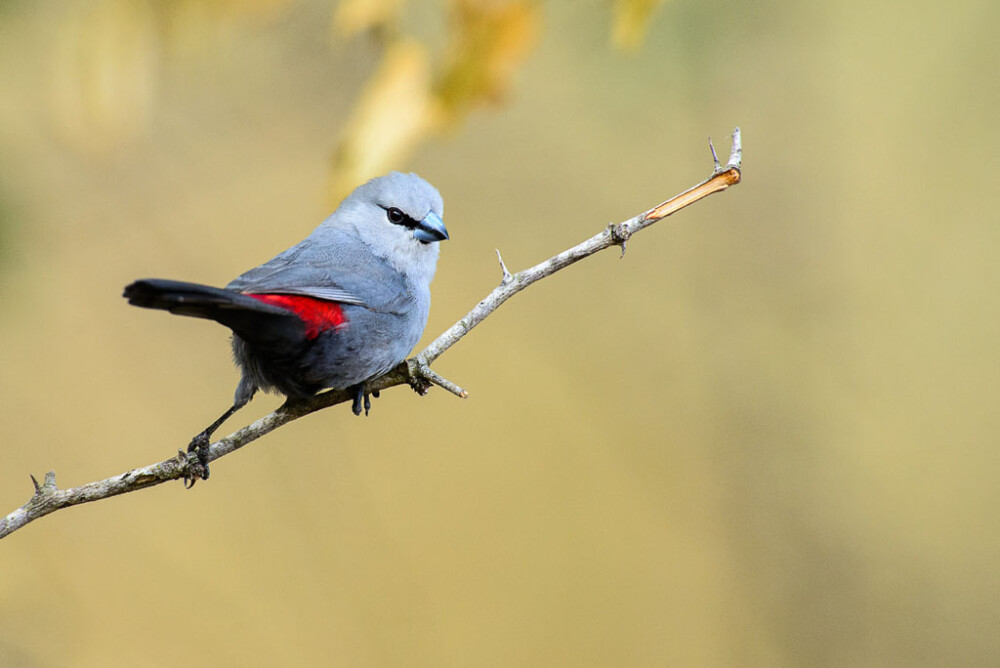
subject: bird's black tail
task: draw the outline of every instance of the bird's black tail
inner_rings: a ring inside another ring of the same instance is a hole
[[[141,279],[125,287],[123,295],[133,305],[145,308],[165,310],[173,314],[210,319],[228,327],[244,339],[250,341],[288,337],[301,338],[303,330],[302,322],[294,313],[236,291],[193,283],[164,279]]]

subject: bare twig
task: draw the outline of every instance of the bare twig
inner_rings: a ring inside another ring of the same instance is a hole
[[[729,163],[723,167],[716,162],[712,176],[701,183],[647,211],[621,223],[609,225],[606,229],[587,240],[530,268],[504,278],[501,283],[469,313],[441,335],[415,358],[429,365],[512,296],[535,282],[595,253],[616,245],[623,247],[634,234],[654,223],[710,195],[724,190],[740,182],[742,153],[740,129],[736,127],[732,136],[732,149]]]
[[[591,238],[525,270],[511,274],[497,251],[502,273],[501,283],[467,314],[414,357],[404,362],[388,373],[367,383],[366,391],[375,392],[407,383],[420,394],[425,394],[434,384],[462,398],[468,396],[465,390],[430,369],[433,362],[511,297],[532,284],[576,262],[612,246],[620,246],[623,253],[627,241],[636,233],[656,222],[712,194],[722,191],[740,182],[742,154],[740,129],[733,131],[730,159],[726,165],[720,165],[712,147],[714,166],[713,174],[701,183],[645,212],[620,223],[612,224]],[[36,491],[29,501],[0,521],[0,538],[43,516],[62,508],[107,498],[187,477],[198,458],[192,453],[179,452],[172,458],[109,478],[66,489],[57,489],[54,472],[49,471],[41,485],[32,477]],[[276,410],[253,423],[211,444],[207,454],[208,461],[213,461],[246,445],[291,421],[336,404],[351,401],[353,397],[345,391],[331,390],[306,400],[287,401]]]

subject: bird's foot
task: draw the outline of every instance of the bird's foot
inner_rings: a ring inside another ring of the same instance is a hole
[[[370,392],[365,391],[363,383],[352,388],[353,393],[352,412],[359,417],[363,409],[366,417],[369,413],[371,408],[371,397],[377,398],[380,396],[378,390],[374,390]]]
[[[190,489],[198,479],[207,480],[210,474],[208,457],[210,441],[209,435],[205,432],[201,432],[192,439],[187,448],[188,458],[188,464],[184,474],[185,488]]]

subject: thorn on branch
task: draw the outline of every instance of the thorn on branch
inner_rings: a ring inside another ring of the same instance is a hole
[[[29,474],[34,486],[36,496],[49,496],[57,490],[55,475],[55,471],[48,471],[44,477],[44,482],[40,484],[33,474]]]
[[[506,285],[510,283],[513,279],[513,277],[506,266],[500,253],[499,249],[495,249],[500,266],[502,270],[502,274],[501,285]]]
[[[720,163],[715,149],[712,140],[710,136],[708,141],[714,165],[714,169],[713,173],[718,173],[722,171],[722,167]]]
[[[58,489],[56,484],[54,471],[50,471],[45,474],[43,483],[39,483],[37,479],[33,474],[29,474],[33,484],[35,491],[31,499],[29,500],[28,505],[37,507],[45,504],[54,497]]]

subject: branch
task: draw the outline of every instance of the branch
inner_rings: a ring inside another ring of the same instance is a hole
[[[730,159],[726,165],[719,164],[712,146],[712,154],[715,165],[712,175],[703,182],[628,220],[611,225],[589,239],[529,268],[511,275],[497,250],[502,276],[500,284],[467,314],[414,357],[407,360],[388,373],[365,384],[371,394],[406,383],[423,396],[434,384],[462,398],[469,396],[465,390],[431,370],[430,365],[511,297],[532,284],[576,262],[612,246],[619,246],[623,255],[628,241],[633,235],[660,220],[712,194],[723,191],[740,182],[742,154],[740,129],[733,130]],[[173,480],[190,480],[198,462],[196,454],[179,451],[177,455],[167,460],[73,488],[59,489],[56,485],[54,472],[47,473],[42,485],[32,476],[35,492],[29,501],[0,521],[0,539],[34,520],[60,509],[139,490]],[[339,403],[351,401],[353,397],[345,391],[331,390],[305,400],[288,400],[273,412],[210,445],[207,460],[212,461],[237,450],[291,421]]]

